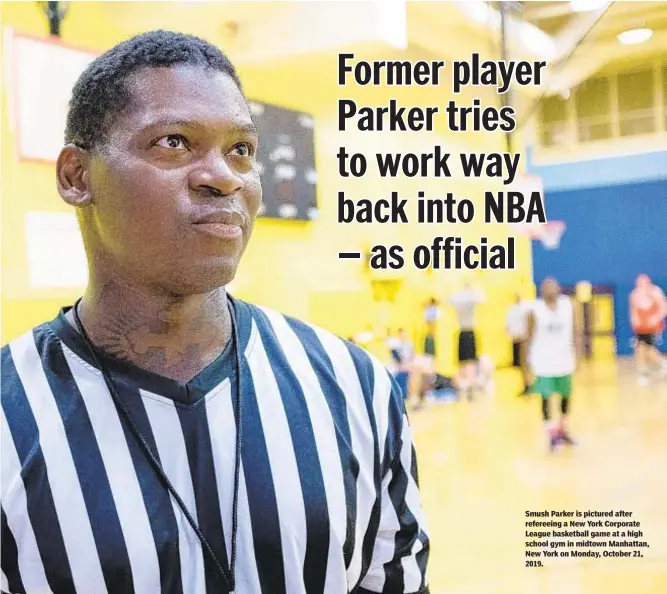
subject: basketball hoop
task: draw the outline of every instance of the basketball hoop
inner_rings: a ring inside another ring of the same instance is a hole
[[[541,225],[537,228],[533,238],[539,240],[545,249],[550,250],[554,250],[558,248],[563,234],[566,228],[566,225],[564,221],[551,221]]]
[[[535,192],[539,192],[543,205],[545,204],[545,197],[543,180],[538,176],[530,174],[517,175],[510,187],[511,191],[517,192],[521,193],[524,197],[530,197]],[[530,222],[508,223],[514,235],[521,237],[527,237],[531,239],[539,239],[542,235],[546,223],[537,222],[531,220]]]

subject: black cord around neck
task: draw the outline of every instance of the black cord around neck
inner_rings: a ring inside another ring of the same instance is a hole
[[[240,473],[242,440],[242,411],[241,360],[240,347],[234,305],[228,296],[228,309],[230,313],[233,347],[235,358],[236,386],[234,401],[234,409],[236,432],[234,478],[232,512],[231,550],[229,570],[225,569],[174,487],[165,472],[156,456],[141,433],[118,394],[115,385],[107,368],[101,360],[80,319],[79,310],[81,298],[74,304],[73,311],[76,324],[90,351],[96,367],[100,370],[115,405],[124,418],[151,465],[167,490],[177,503],[201,543],[203,550],[207,552],[231,594],[235,589],[236,548],[238,527],[238,504]]]

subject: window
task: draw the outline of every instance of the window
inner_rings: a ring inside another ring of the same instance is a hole
[[[568,123],[567,122],[567,101],[556,95],[548,97],[542,101],[540,118],[541,126],[541,142],[543,146],[553,146],[566,143],[568,139],[567,134]]]
[[[611,100],[610,81],[606,78],[599,78],[586,81],[580,85],[575,95],[575,105],[577,116],[578,139],[582,142],[610,138],[612,134],[611,116]]]
[[[539,106],[539,134],[541,146],[546,147],[649,135],[667,131],[667,62],[663,60],[657,64],[646,61],[625,65],[625,71],[608,70],[582,82],[567,100],[557,94],[544,99]]]
[[[621,136],[628,136],[654,133],[656,126],[654,108],[654,90],[653,69],[648,69],[640,71],[621,73],[617,77],[618,87],[619,127]]]

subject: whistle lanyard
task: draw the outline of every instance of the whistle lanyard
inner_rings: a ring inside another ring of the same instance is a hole
[[[238,526],[238,501],[242,440],[242,389],[241,364],[237,323],[234,306],[228,296],[228,309],[230,313],[236,376],[236,388],[233,392],[236,433],[234,474],[231,547],[229,570],[224,567],[213,550],[208,540],[201,531],[182,499],[167,476],[163,468],[138,428],[118,394],[113,380],[107,368],[103,363],[82,324],[79,313],[80,298],[74,306],[73,311],[77,326],[87,345],[96,366],[101,372],[112,399],[119,413],[124,419],[167,492],[174,498],[188,522],[197,536],[205,553],[209,555],[217,571],[224,581],[230,593],[235,589],[236,546]]]

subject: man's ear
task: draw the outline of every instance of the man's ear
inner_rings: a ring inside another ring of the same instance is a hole
[[[66,203],[77,208],[88,206],[92,201],[92,195],[90,185],[90,157],[89,153],[73,144],[67,144],[62,149],[56,162],[57,185],[59,194]]]

